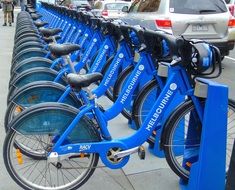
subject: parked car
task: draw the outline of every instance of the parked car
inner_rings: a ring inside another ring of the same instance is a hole
[[[225,1],[230,12],[232,16],[235,16],[235,7],[234,3],[235,5],[235,0],[225,0]]]
[[[223,56],[228,55],[230,50],[234,49],[235,33],[235,19],[231,15],[223,0],[155,0],[135,0],[128,11],[128,14],[121,19],[130,24],[137,24],[154,30],[159,29],[164,30],[171,33],[176,36],[182,35],[186,38],[191,39],[201,39],[209,42],[219,47],[220,51]]]
[[[71,0],[71,3],[69,7],[71,9],[76,9],[74,10],[82,9],[85,8],[83,9],[90,10],[91,8],[91,7],[90,3],[86,0]]]
[[[92,13],[97,16],[101,16],[105,18],[117,19],[118,18],[125,16],[126,13],[122,11],[123,7],[127,7],[129,8],[131,4],[131,2],[121,1],[96,1],[92,10]]]

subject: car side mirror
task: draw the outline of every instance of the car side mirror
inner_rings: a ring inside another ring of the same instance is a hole
[[[129,9],[128,6],[124,6],[122,9],[122,12],[128,13]]]

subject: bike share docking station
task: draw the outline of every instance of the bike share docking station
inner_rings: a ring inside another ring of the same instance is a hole
[[[180,184],[181,190],[225,190],[226,168],[226,150],[227,128],[228,100],[228,87],[206,79],[196,78],[196,85],[194,94],[198,97],[205,98],[205,106],[203,116],[203,121],[200,133],[200,139],[199,141],[200,147],[197,148],[190,146],[190,140],[197,135],[198,131],[193,125],[196,121],[191,118],[192,112],[190,115],[189,128],[187,134],[183,157],[183,163],[187,168],[186,163],[191,161],[190,172],[189,180],[186,182],[181,179]]]

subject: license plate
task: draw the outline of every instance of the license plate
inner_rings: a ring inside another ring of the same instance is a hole
[[[192,27],[192,31],[208,31],[208,25],[193,25]]]

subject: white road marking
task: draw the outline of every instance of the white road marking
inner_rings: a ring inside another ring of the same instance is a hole
[[[235,61],[235,58],[229,57],[230,56],[226,56],[224,57],[233,61]]]

